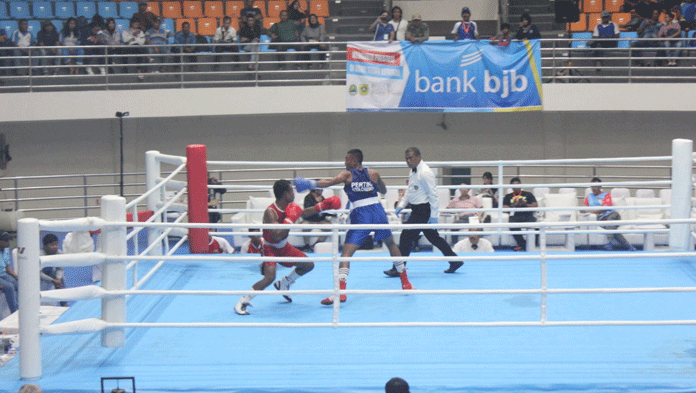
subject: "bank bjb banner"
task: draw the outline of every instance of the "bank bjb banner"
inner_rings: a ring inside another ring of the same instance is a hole
[[[538,40],[513,42],[507,47],[492,45],[487,41],[427,41],[421,45],[408,42],[350,42],[347,49],[347,110],[400,110],[461,111],[493,111],[538,110],[542,109],[542,95],[540,69],[540,45]]]

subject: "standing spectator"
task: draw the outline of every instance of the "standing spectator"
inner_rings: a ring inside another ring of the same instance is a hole
[[[407,382],[401,378],[396,377],[389,380],[385,386],[385,393],[410,393],[409,386]]]
[[[593,36],[594,40],[589,44],[589,47],[594,48],[616,48],[618,45],[618,41],[616,40],[619,36],[619,27],[615,23],[611,21],[611,13],[607,11],[602,11],[601,16],[601,23],[596,26],[593,31]],[[593,57],[598,57],[603,56],[605,52],[601,51],[593,51]],[[597,59],[595,65],[599,71],[602,64],[601,60]]]
[[[104,65],[105,56],[104,49],[98,47],[105,46],[105,37],[102,33],[100,26],[96,23],[91,23],[89,27],[90,32],[83,42],[85,49],[85,53],[88,57],[85,58],[85,63],[87,66],[86,70],[89,75],[95,75],[93,68],[88,65],[95,64],[100,65],[98,71],[96,72],[105,74],[106,72]]]
[[[279,42],[284,43],[293,42],[297,42],[299,37],[295,23],[288,19],[288,11],[280,11],[280,22],[273,24],[269,30],[273,42]],[[285,69],[286,55],[281,53],[287,52],[290,49],[295,47],[291,45],[275,45],[273,49],[276,49],[277,53],[278,69]],[[288,61],[293,62],[294,57],[288,55]]]
[[[18,69],[19,75],[28,75],[30,70],[19,69],[21,67],[25,67],[30,65],[29,55],[31,50],[30,47],[36,44],[33,35],[28,29],[28,22],[25,18],[18,21],[18,29],[13,32],[11,39],[12,41],[18,49],[15,49],[15,57],[16,55],[15,65]]]
[[[193,63],[197,62],[197,56],[191,55],[196,52],[195,46],[190,46],[196,43],[196,36],[190,32],[190,22],[182,22],[182,30],[177,33],[174,38],[174,43],[178,45],[178,46],[173,47],[173,52],[178,53],[183,53],[184,55],[182,62],[186,62]],[[192,65],[192,71],[196,73],[197,67]]]
[[[691,29],[691,23],[686,20],[682,13],[681,7],[677,5],[673,7],[671,11],[674,15],[675,19],[680,25],[682,31],[689,32]]]
[[[146,31],[145,36],[147,45],[158,45],[147,49],[151,55],[158,55],[149,58],[149,62],[159,64],[159,69],[154,71],[156,73],[161,72],[165,72],[164,64],[168,63],[171,52],[168,42],[168,38],[173,36],[172,32],[161,27],[161,19],[158,17],[154,19],[152,28]]]
[[[0,70],[0,77],[11,73],[8,69],[7,71],[3,68],[12,66],[12,59],[5,59],[5,57],[9,57],[13,56],[13,49],[2,49],[5,48],[14,48],[15,46],[13,42],[9,40],[6,32],[4,29],[0,29],[0,67],[2,67]]]
[[[140,21],[136,18],[130,19],[129,29],[122,32],[122,37],[123,43],[128,46],[123,50],[127,54],[135,56],[130,57],[135,60],[139,80],[144,80],[143,72],[145,72],[144,65],[146,58],[147,49],[142,47],[146,41],[145,34],[141,28]]]
[[[652,16],[650,19],[645,19],[637,30],[639,38],[650,39],[654,39],[658,37],[658,34],[663,25],[659,20],[660,13],[657,9],[653,9]],[[659,46],[660,42],[656,40],[641,40],[633,42],[632,46],[636,48],[654,48]],[[633,51],[635,57],[641,57],[644,52],[643,50]],[[637,59],[635,64],[640,66],[644,65],[643,60]]]
[[[119,55],[123,53],[120,47],[122,43],[121,38],[121,32],[116,27],[116,23],[114,18],[108,18],[106,21],[106,27],[103,32],[105,40],[105,44],[107,45],[107,53],[110,57],[109,58],[109,64],[117,63],[121,65],[122,59],[118,58],[111,57],[111,55]]]
[[[510,25],[507,23],[502,23],[501,26],[501,33],[496,36],[491,38],[490,44],[493,45],[504,46],[508,46],[511,41],[512,37],[510,33]]]
[[[247,68],[249,71],[253,71],[258,60],[258,57],[260,37],[262,33],[261,27],[257,24],[254,16],[250,15],[246,17],[246,23],[240,28],[239,39],[240,43],[245,44],[242,49],[246,52],[251,52]]]
[[[422,43],[429,39],[430,29],[429,31],[429,26],[421,21],[421,14],[413,14],[411,21],[407,26],[405,39],[413,43]]]
[[[470,21],[471,13],[469,7],[464,7],[461,12],[462,20],[456,23],[453,28],[450,34],[454,35],[454,40],[468,40],[479,39],[479,35],[476,22]]]
[[[306,25],[307,16],[308,10],[303,10],[300,4],[300,0],[293,0],[290,4],[287,9],[288,13],[288,19],[294,23],[299,35],[304,29]]]
[[[591,183],[599,183],[595,186],[591,187],[591,193],[587,195],[583,204],[588,207],[599,206],[613,206],[612,198],[610,193],[603,192],[601,188],[601,179],[596,177],[591,180]],[[597,221],[622,220],[618,212],[614,210],[584,210],[580,213],[592,213],[597,215]],[[604,248],[609,251],[613,249],[612,242],[614,240],[624,248],[630,251],[637,251],[634,247],[628,243],[624,236],[618,233],[613,233],[615,234],[609,235],[610,241],[606,244]],[[618,228],[618,226],[604,226],[603,228],[614,230]]]
[[[208,253],[215,254],[225,253],[228,254],[232,254],[236,251],[234,249],[226,239],[222,237],[214,236],[209,235],[209,244]]]
[[[318,203],[324,202],[323,189],[312,189],[305,197],[303,204],[303,207],[306,209],[314,206]],[[327,217],[334,216],[331,214],[321,212],[323,213],[317,213],[303,218],[305,222],[316,224],[332,224]],[[310,252],[312,251],[311,238],[305,235],[304,240],[305,246],[300,250]],[[324,242],[328,238],[324,236],[318,239],[315,243]],[[303,230],[303,232],[311,231],[311,229]]]
[[[523,13],[520,17],[519,27],[516,33],[515,39],[522,40],[540,39],[541,37],[540,31],[538,29],[532,22],[531,16],[527,13]]]
[[[46,267],[41,270],[40,276],[42,281],[51,283],[55,289],[61,289],[65,288],[64,277],[64,269],[61,267]],[[44,256],[62,254],[62,253],[59,249],[59,244],[57,236],[53,234],[47,234],[42,239],[42,243],[43,247],[40,252],[40,256]],[[60,306],[65,307],[67,306],[67,302],[61,300]]]
[[[131,19],[135,19],[139,21],[140,26],[143,31],[147,31],[154,25],[154,21],[157,17],[153,12],[147,11],[148,3],[144,1],[140,1],[138,5],[138,12],[132,15]]]
[[[244,0],[245,7],[240,10],[240,17],[239,26],[244,26],[247,22],[247,17],[252,16],[254,19],[254,24],[261,28],[263,27],[263,13],[259,8],[254,6],[254,0]]]
[[[238,52],[238,48],[234,43],[237,32],[231,25],[231,18],[228,16],[224,16],[222,25],[217,28],[214,35],[213,42],[217,44],[214,49],[215,53],[234,53]],[[221,57],[220,55],[216,55],[214,60],[217,64]],[[219,65],[215,64],[215,69],[217,69]]]
[[[394,32],[391,33],[391,41],[397,40],[398,41],[402,41],[406,40],[407,22],[403,20],[403,10],[398,6],[392,7],[392,19],[389,23],[394,27]]]
[[[217,208],[220,203],[222,196],[226,191],[226,188],[217,188],[213,189],[209,188],[208,191],[208,208]],[[209,212],[209,223],[217,223],[222,220],[222,215],[217,212]],[[207,185],[220,185],[222,184],[218,179],[213,177],[208,174]]]
[[[83,64],[82,63],[83,48],[78,47],[81,41],[81,35],[77,27],[77,20],[72,17],[68,19],[63,28],[60,35],[60,42],[62,46],[67,46],[73,48],[66,48],[62,50],[65,64],[73,66],[69,68],[69,75],[75,75],[79,73],[79,69],[74,66]]]
[[[56,57],[45,59],[40,59],[39,64],[41,66],[51,66],[52,68],[43,70],[43,75],[54,75],[57,73],[57,69],[52,67],[59,65],[59,60],[57,56],[59,55],[59,50],[57,47],[60,43],[59,35],[53,24],[50,20],[46,20],[41,23],[41,29],[37,34],[37,45],[43,48],[39,50],[42,57],[52,56],[56,56]]]
[[[490,241],[486,239],[483,239],[481,235],[475,233],[483,230],[480,228],[470,228],[467,238],[460,241],[454,245],[453,250],[458,253],[485,252],[494,252],[494,249]]]
[[[394,28],[389,22],[390,19],[388,11],[383,11],[375,21],[371,25],[369,28],[370,31],[376,31],[373,39],[375,41],[387,41],[391,42],[391,39]]]
[[[469,195],[469,189],[466,183],[462,183],[462,187],[460,189],[460,196],[454,199],[447,205],[446,209],[482,209],[482,204],[477,198]],[[459,224],[463,223],[465,224],[469,223],[472,217],[477,217],[479,222],[481,222],[483,216],[482,212],[469,211],[467,212],[459,212],[455,213],[457,217],[454,222]],[[453,243],[457,243],[458,240],[458,236],[453,236]]]
[[[18,308],[17,300],[18,282],[18,277],[13,268],[11,259],[9,246],[10,236],[7,232],[0,232],[0,259],[0,289],[4,294],[11,313],[14,313]]]
[[[621,28],[627,31],[637,31],[643,19],[639,17],[634,9],[631,9],[630,14],[631,19],[630,19],[626,24],[618,26]]]
[[[533,194],[514,186],[522,183],[518,177],[511,178],[510,184],[513,185],[512,193],[506,194],[503,200],[503,208],[529,208],[538,207],[537,201]],[[533,211],[509,211],[509,222],[537,222]],[[527,244],[524,235],[513,235],[513,236],[518,246],[514,248],[514,251],[526,251]],[[519,231],[521,228],[510,228],[511,231]]]
[[[658,33],[658,38],[665,38],[669,39],[674,38],[680,38],[681,34],[681,26],[674,16],[673,12],[665,12],[665,24],[660,29]],[[669,58],[667,66],[677,66],[677,62],[676,58],[680,55],[680,50],[676,49],[667,49],[664,54]],[[680,48],[682,45],[682,41],[676,40],[667,40],[662,42],[665,48]]]
[[[320,61],[325,57],[323,52],[328,49],[326,44],[319,44],[326,41],[326,33],[323,25],[319,23],[318,18],[315,14],[311,14],[309,18],[309,23],[300,34],[300,40],[309,44],[304,47],[304,51],[311,51],[315,49],[309,56],[309,61]],[[319,63],[317,68],[323,69],[324,65],[323,63]],[[312,64],[308,64],[308,69],[312,69]]]
[[[694,0],[686,0],[681,6],[682,8],[683,16],[686,22],[688,22],[693,25],[694,20],[696,15],[696,4],[694,4]]]

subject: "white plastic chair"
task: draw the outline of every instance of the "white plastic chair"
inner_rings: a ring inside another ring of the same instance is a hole
[[[637,189],[635,195],[638,198],[655,198],[655,194],[654,190],[650,189]]]

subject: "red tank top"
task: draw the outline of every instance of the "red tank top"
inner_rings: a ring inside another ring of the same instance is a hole
[[[209,244],[208,253],[222,253],[222,250],[220,246],[217,241],[218,240],[213,239],[211,243]]]
[[[273,209],[276,213],[278,218],[278,223],[283,223],[285,219],[285,211],[278,208],[275,203],[274,203],[269,206],[269,208]],[[264,228],[263,233],[263,237],[264,241],[270,245],[270,244],[274,244],[277,242],[273,238],[270,232],[270,230]]]

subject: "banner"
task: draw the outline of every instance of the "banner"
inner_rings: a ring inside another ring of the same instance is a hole
[[[421,44],[413,44],[407,41],[395,42],[350,42],[347,48],[347,110],[445,111],[509,111],[542,110],[540,46],[539,40],[511,42],[509,46],[492,45],[487,41],[427,41]]]

